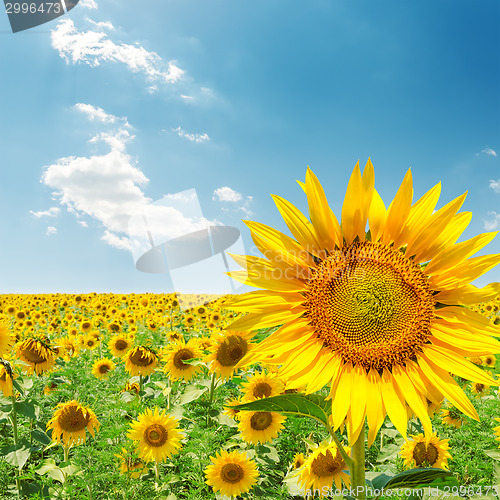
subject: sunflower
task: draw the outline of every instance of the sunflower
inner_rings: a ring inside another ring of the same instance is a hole
[[[0,391],[3,393],[4,397],[11,397],[13,394],[13,375],[11,367],[8,363],[0,363]]]
[[[120,472],[123,474],[128,475],[135,480],[148,471],[147,467],[139,457],[134,452],[122,447],[121,454],[114,454],[120,461]]]
[[[312,487],[315,493],[319,489],[320,497],[324,497],[325,486],[328,490],[333,487],[334,482],[338,490],[342,489],[342,480],[348,487],[350,484],[350,477],[345,471],[347,467],[339,451],[334,443],[321,443],[305,461],[304,465],[296,472],[299,476],[299,481],[304,488],[308,490]],[[350,447],[344,447],[347,453],[350,454]]]
[[[206,483],[212,487],[214,492],[220,492],[222,495],[234,497],[245,493],[249,491],[257,481],[258,471],[255,462],[247,457],[244,452],[237,451],[228,452],[224,450],[220,450],[215,457],[209,457],[212,462],[205,470]]]
[[[47,430],[52,429],[52,439],[67,446],[75,445],[85,442],[86,436],[86,428],[92,436],[95,436],[95,431],[99,429],[100,425],[95,414],[92,410],[81,405],[75,400],[65,403],[59,403],[56,408],[53,418],[47,423]]]
[[[55,363],[53,351],[47,339],[40,339],[31,337],[15,345],[16,355],[28,365],[23,367],[23,371],[29,374],[34,372],[39,375],[52,369]]]
[[[444,469],[448,469],[448,465],[447,460],[452,458],[449,452],[449,439],[440,440],[434,432],[431,436],[424,437],[423,433],[416,436],[412,436],[412,440],[406,441],[401,448],[401,455],[405,460],[404,465],[411,467],[432,467]]]
[[[478,382],[473,382],[471,388],[471,392],[478,398],[480,398],[488,393],[489,389],[490,388],[486,385]]]
[[[158,363],[158,355],[151,349],[144,346],[139,346],[129,350],[123,357],[125,364],[125,368],[132,376],[141,375],[149,375],[153,373]]]
[[[241,398],[239,396],[238,398],[234,398],[230,399],[225,403],[223,408],[224,408],[223,414],[235,419],[238,418],[237,416],[240,411],[232,408],[233,406],[237,406],[241,404],[242,404]]]
[[[87,320],[85,320],[80,323],[80,330],[84,333],[89,333],[93,326],[91,321]]]
[[[296,386],[306,383],[308,394],[329,384],[334,427],[338,428],[346,418],[350,442],[355,443],[367,416],[369,429],[368,441],[371,445],[387,414],[401,434],[406,437],[408,405],[421,421],[427,435],[433,433],[424,398],[437,403],[444,397],[470,417],[479,419],[475,409],[449,373],[490,385],[499,385],[488,375],[464,358],[500,352],[500,342],[491,336],[500,332],[483,315],[460,306],[487,300],[496,296],[500,287],[498,283],[479,289],[468,283],[500,263],[500,254],[468,258],[490,242],[496,233],[485,233],[461,243],[455,243],[470,221],[471,214],[458,212],[465,198],[461,196],[434,212],[441,188],[439,183],[412,205],[412,178],[409,170],[388,210],[375,190],[373,166],[369,160],[362,174],[357,164],[349,181],[340,225],[329,206],[322,187],[312,171],[308,169],[305,183],[300,183],[307,196],[311,222],[292,204],[277,195],[274,200],[294,238],[263,224],[247,221],[256,245],[265,257],[233,256],[246,270],[229,273],[232,277],[248,285],[263,289],[230,298],[224,305],[232,310],[251,313],[229,325],[230,330],[254,330],[282,325],[242,360],[242,364],[267,361],[284,366],[282,372]]]
[[[251,345],[248,340],[253,336],[250,332],[234,331],[223,335],[219,334],[216,338],[214,343],[209,349],[213,352],[205,358],[205,361],[210,363],[209,370],[211,373],[215,373],[223,379],[231,378],[238,367],[241,360],[249,352]]]
[[[92,350],[96,349],[99,345],[100,341],[92,332],[82,337],[81,342],[82,346],[85,348]]]
[[[492,368],[495,366],[496,362],[496,357],[492,354],[481,357],[483,358],[482,359],[482,364],[485,366]]]
[[[494,427],[493,430],[496,436],[495,440],[500,441],[500,426],[496,426],[498,427]],[[496,421],[500,423],[500,418],[495,418]],[[500,449],[500,444],[499,447]]]
[[[192,377],[202,369],[202,365],[192,365],[188,363],[184,363],[184,361],[202,357],[202,352],[191,340],[186,344],[182,338],[170,346],[165,352],[163,359],[166,363],[163,371],[168,374],[172,380],[182,379],[186,381],[190,380]]]
[[[292,469],[297,469],[303,466],[306,460],[303,454],[304,453],[298,453],[296,454],[295,455],[292,464]]]
[[[180,442],[184,437],[184,433],[178,429],[178,422],[176,418],[165,413],[165,409],[160,413],[156,407],[153,413],[148,407],[145,412],[140,414],[137,421],[131,423],[132,429],[128,431],[127,436],[131,439],[138,442],[139,454],[140,458],[149,461],[161,462],[172,455],[177,454],[182,445]]]
[[[463,424],[465,422],[463,414],[457,409],[453,407],[447,409],[443,409],[441,413],[442,419],[442,423],[451,425],[456,428],[460,428]]]
[[[0,357],[3,358],[7,357],[10,353],[15,342],[15,337],[9,328],[4,322],[0,322]]]
[[[250,402],[262,398],[275,396],[283,393],[284,389],[284,385],[276,376],[264,373],[258,374],[254,374],[248,378],[246,382],[241,385],[244,392],[242,402]]]
[[[257,411],[240,411],[238,414],[239,423],[237,428],[240,430],[242,439],[247,442],[252,444],[268,442],[275,438],[283,427],[283,424],[287,417],[275,412]]]
[[[132,393],[139,394],[140,389],[139,384],[134,382],[135,383],[127,383],[121,392],[128,392]]]
[[[110,371],[115,370],[115,365],[113,361],[107,358],[97,359],[93,364],[92,371],[93,375],[98,378],[104,378],[108,376]]]
[[[128,350],[132,347],[132,342],[127,336],[123,335],[117,335],[109,340],[108,344],[108,348],[113,355],[120,358],[124,356]]]

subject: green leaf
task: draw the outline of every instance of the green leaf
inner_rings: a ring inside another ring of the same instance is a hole
[[[31,419],[35,420],[36,418],[36,414],[37,406],[36,406],[31,402],[26,401],[22,401],[20,402],[16,402],[15,405],[15,409],[17,413],[25,416]]]
[[[51,441],[51,438],[44,432],[40,430],[36,429],[34,429],[31,433],[32,438],[38,442],[39,442],[44,445],[48,445]]]
[[[411,488],[419,488],[428,486],[441,487],[458,484],[457,480],[451,472],[442,469],[434,468],[416,468],[401,473],[394,476],[390,476],[382,474],[372,479],[372,484],[374,489],[378,489]]]
[[[309,417],[319,421],[328,427],[329,425],[329,417],[331,414],[331,402],[327,401],[321,396],[317,394],[311,394],[307,395],[301,394],[286,394],[260,399],[247,403],[232,407],[232,409],[243,411],[272,411],[287,415],[296,415]]]
[[[485,454],[494,459],[495,460],[500,460],[500,451],[499,449],[496,449],[492,450],[483,450]]]
[[[192,386],[188,386],[188,387],[181,396],[179,402],[180,405],[182,405],[193,401],[197,399],[204,393],[209,389],[206,387],[200,388],[200,389]]]
[[[39,468],[37,468],[35,472],[40,475],[43,475],[54,469],[58,468],[58,467],[53,459],[44,459]]]
[[[16,446],[11,446],[6,449],[2,450],[2,454],[4,455],[4,459],[10,464],[19,468],[17,469],[22,469],[28,459],[30,455],[30,451],[28,443],[21,442]]]

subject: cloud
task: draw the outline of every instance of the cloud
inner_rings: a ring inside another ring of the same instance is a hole
[[[46,235],[50,235],[58,233],[57,232],[57,228],[52,226],[48,226],[47,228]]]
[[[201,134],[197,134],[187,133],[186,131],[182,130],[180,126],[175,129],[172,130],[178,134],[178,135],[187,139],[192,142],[198,142],[196,143],[206,142],[210,140],[209,136],[205,133]]]
[[[486,148],[481,151],[481,153],[483,153],[489,156],[497,157],[497,155],[496,151],[490,148]]]
[[[496,193],[500,193],[500,179],[496,181],[494,180],[490,180],[490,182],[489,187],[495,191]]]
[[[122,122],[126,127],[130,127],[126,117],[118,117],[114,115],[105,113],[102,108],[82,103],[77,103],[72,107],[76,110],[86,114],[89,120],[93,121],[95,120],[104,123],[109,123],[113,124],[117,122]]]
[[[238,192],[227,186],[223,186],[214,190],[212,199],[216,201],[227,202],[237,202],[243,199],[242,195]]]
[[[121,125],[108,132],[101,132],[90,139],[92,143],[102,142],[108,145],[110,150],[106,154],[91,156],[71,156],[60,158],[44,168],[42,183],[54,190],[51,196],[77,218],[85,216],[101,223],[105,229],[101,239],[113,247],[128,250],[138,241],[147,237],[144,226],[135,226],[131,228],[129,224],[131,218],[147,212],[149,230],[155,239],[155,244],[205,228],[209,224],[216,224],[200,216],[194,215],[183,208],[193,206],[193,196],[185,193],[177,193],[164,196],[165,204],[153,204],[152,199],[146,196],[143,189],[150,182],[127,152],[127,143],[135,138],[124,127],[122,118],[116,117],[115,121],[101,120],[106,123],[116,123]],[[104,111],[89,105],[81,105],[78,110],[89,110],[87,117],[92,120],[95,116],[110,117]],[[55,212],[54,208],[45,212],[31,212],[36,216]],[[169,205],[175,201],[185,203],[178,208]],[[83,227],[87,226],[86,221],[77,221]],[[99,110],[96,116],[93,110]]]
[[[165,63],[157,53],[148,51],[139,45],[118,44],[109,39],[107,34],[101,31],[78,31],[72,20],[67,18],[59,22],[51,34],[52,47],[58,51],[60,56],[68,63],[72,62],[74,64],[82,62],[94,67],[98,66],[104,62],[123,63],[134,73],[142,72],[148,80],[163,83],[174,83],[180,80],[185,72],[172,61]]]
[[[84,7],[91,9],[97,9],[98,7],[97,2],[96,4],[95,0],[80,0],[79,5],[79,6]]]
[[[498,214],[494,211],[490,211],[492,212],[488,212],[488,214],[493,216],[491,220],[489,221],[482,221],[484,222],[483,226],[486,231],[493,231],[499,228],[500,224],[500,214]]]
[[[84,19],[91,24],[98,28],[104,29],[108,29],[112,31],[113,31],[116,29],[110,21],[96,22],[88,18]]]
[[[35,212],[33,211],[29,211],[29,213],[33,215],[37,218],[46,217],[56,217],[60,212],[60,208],[56,207],[51,207],[50,209],[43,211],[39,211]]]

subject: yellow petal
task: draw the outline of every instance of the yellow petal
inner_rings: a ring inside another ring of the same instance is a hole
[[[239,331],[255,330],[272,326],[280,325],[298,318],[302,316],[305,310],[304,308],[300,307],[292,310],[279,311],[271,314],[267,313],[263,313],[249,314],[236,320],[227,327],[228,330]]]
[[[391,373],[385,368],[384,368],[381,379],[381,385],[380,389],[383,397],[384,406],[390,419],[396,428],[406,440],[407,420],[407,414],[404,396],[402,394]]]
[[[363,210],[364,206],[363,197],[363,184],[358,161],[351,175],[348,185],[342,209],[342,232],[347,245],[351,244],[356,237],[363,233],[363,240],[366,221],[363,222]]]
[[[387,217],[387,213],[382,199],[376,190],[374,190],[372,200],[369,211],[369,224],[371,237],[371,241],[376,242],[381,236],[385,226],[385,222]]]
[[[340,368],[340,374],[335,392],[332,396],[332,420],[334,429],[337,429],[343,422],[347,414],[350,405],[353,387],[353,378],[352,374],[353,370],[351,363],[348,363]]]
[[[366,399],[367,417],[369,430],[368,435],[368,447],[371,447],[379,430],[385,419],[385,411],[382,398],[381,389],[381,383],[380,376],[376,370],[371,368],[367,376],[367,401]]]

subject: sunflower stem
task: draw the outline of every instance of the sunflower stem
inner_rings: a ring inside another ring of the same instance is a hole
[[[358,500],[365,500],[366,496],[365,467],[365,429],[363,424],[356,442],[352,445],[351,452],[352,460],[353,464],[349,466],[351,478],[351,487]]]
[[[209,423],[210,410],[212,406],[213,396],[216,384],[216,376],[215,372],[213,372],[211,380],[211,384],[209,394],[209,403],[208,401],[209,410],[207,413],[207,426]]]
[[[143,376],[141,375],[139,375],[139,400],[142,401],[142,396],[141,394],[143,390]]]
[[[68,462],[69,458],[69,451],[70,447],[68,445],[64,444],[63,446],[64,456],[64,463]]]
[[[160,472],[159,469],[159,465],[158,461],[155,461],[155,471],[156,483],[159,484],[159,476]]]
[[[16,401],[16,392],[14,388],[11,396],[12,402],[12,410],[11,419],[13,430],[14,444],[17,449],[18,443],[18,437],[17,418],[16,405],[15,407]],[[15,471],[16,482],[17,496],[20,500],[21,496],[20,480],[19,478],[20,472],[19,468],[16,468]]]

